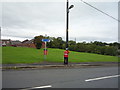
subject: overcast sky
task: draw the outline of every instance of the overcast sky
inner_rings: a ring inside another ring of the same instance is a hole
[[[35,37],[33,36],[43,35],[47,34],[47,36],[56,37],[62,37],[65,41],[66,31],[66,2],[65,0],[61,2],[51,2],[50,0],[46,0],[45,2],[4,2],[0,3],[0,7],[2,10],[2,18],[0,14],[0,16],[2,19],[2,23],[0,23],[2,27],[2,33],[1,38],[4,39],[20,40],[22,41],[26,39],[31,39]],[[114,42],[118,41],[118,21],[115,20],[98,11],[78,0],[73,1],[69,0],[70,4],[74,4],[74,8],[70,9],[69,18],[69,40],[75,40],[75,37],[78,42],[87,41],[85,42],[95,41],[110,42]],[[105,12],[117,19],[118,19],[118,2],[112,2],[106,1],[108,2],[103,1],[105,2],[88,2],[88,3]],[[2,4],[2,8],[1,5],[1,3]],[[1,10],[0,8],[0,13],[1,11]]]

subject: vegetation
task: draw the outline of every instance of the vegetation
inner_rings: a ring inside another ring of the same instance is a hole
[[[24,63],[39,63],[45,61],[43,53],[43,49],[25,48],[27,47],[2,47],[2,63],[5,64],[9,64]],[[70,51],[69,58],[69,62],[118,62],[118,57],[114,56],[103,55],[88,53],[80,52]],[[48,54],[46,60],[46,61],[51,62],[59,62],[63,63],[63,56],[64,52],[63,54],[64,50],[62,49],[58,49],[48,48]]]
[[[69,50],[73,51],[82,52],[92,53],[104,55],[108,55],[115,56],[120,55],[120,50],[119,52],[120,48],[120,43],[115,42],[113,43],[109,43],[108,45],[108,43],[96,41],[88,43],[85,42],[79,43],[80,42],[76,43],[76,42],[71,40],[70,42],[69,40]],[[50,48],[54,48],[65,49],[65,45],[66,45],[65,41],[63,41],[61,37],[56,37],[58,38],[52,37],[47,37],[52,41],[48,42],[47,46]]]
[[[106,55],[115,56],[120,55],[120,43],[115,42],[113,43],[109,43],[108,45],[108,43],[96,41],[88,43],[84,42],[79,43],[81,42],[75,43],[77,42],[72,40],[70,41],[69,42],[69,50],[73,51],[82,52],[93,53],[97,54]],[[56,37],[58,38],[52,37],[48,37],[50,36],[46,37],[48,39],[50,39],[50,42],[47,43],[47,47],[52,48],[65,49],[66,43],[67,42],[63,41],[61,37]],[[44,36],[40,35],[41,36],[36,36],[35,38],[35,42],[37,49],[41,49],[39,48],[39,44],[41,48],[42,42],[39,41],[43,39],[41,38],[46,38]]]
[[[88,43],[84,42],[79,43],[81,42],[75,43],[77,42],[72,40],[68,42],[69,46],[69,50],[73,51],[82,52],[93,53],[97,54],[106,55],[115,56],[120,55],[120,43],[115,42],[113,43],[109,43],[108,45],[108,43],[96,41]],[[49,37],[45,37],[41,35],[40,36],[36,36],[34,39],[34,43],[35,43],[37,49],[40,49],[42,44],[42,39],[45,38],[50,39],[50,42],[47,42],[47,46],[48,48],[52,48],[65,49],[66,45],[66,42],[61,39],[63,38],[59,37],[55,38],[56,37],[51,37],[47,36]]]
[[[34,37],[34,43],[37,49],[40,49],[42,45],[42,39],[45,38],[41,35],[39,36]]]
[[[0,65],[2,62],[2,47],[0,47]]]

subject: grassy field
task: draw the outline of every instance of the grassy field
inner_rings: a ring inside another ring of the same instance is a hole
[[[24,48],[26,47],[2,47],[2,63],[4,64],[8,64],[23,63],[39,63],[43,61],[44,61],[43,49],[26,48]],[[86,53],[76,52],[70,51],[69,58],[69,62],[118,62],[118,57],[112,56],[102,55],[96,54]],[[48,48],[48,54],[46,60],[46,61],[53,62],[63,62],[63,55],[64,50],[58,49]]]

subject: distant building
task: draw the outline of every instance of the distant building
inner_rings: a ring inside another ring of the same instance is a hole
[[[21,42],[23,47],[37,48],[36,47],[34,43],[34,39],[28,40],[29,39],[25,40],[22,42]],[[45,43],[43,41],[42,46],[41,48],[45,48]]]
[[[2,40],[0,38],[0,48],[2,45]]]
[[[21,44],[21,41],[17,40],[12,41],[14,40],[11,41],[11,46],[17,47],[18,46]]]
[[[36,48],[36,47],[34,43],[34,39],[28,40],[29,39],[25,40],[22,42],[21,41],[21,46],[25,47]]]
[[[5,39],[3,39],[1,40],[2,46],[16,46],[22,43],[20,42],[22,41],[17,40]]]
[[[2,39],[2,46],[11,46],[11,44],[12,44],[10,39]]]
[[[108,47],[110,46],[108,45],[104,45]]]
[[[28,40],[28,39],[21,42],[22,41],[16,40],[6,39],[2,39],[2,43],[1,41],[2,46],[7,46],[20,47],[25,47],[36,48],[35,44],[34,43],[34,39]],[[42,48],[44,48],[45,47],[45,43],[43,41],[41,49]]]

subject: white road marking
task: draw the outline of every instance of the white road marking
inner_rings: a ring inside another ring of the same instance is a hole
[[[46,85],[48,86],[43,86],[37,87],[33,87],[34,89],[41,88],[48,88],[53,86],[49,85]]]
[[[53,86],[50,85],[46,85],[48,86],[43,86],[35,87],[23,89],[20,90],[27,90],[36,89],[45,88],[49,88]]]
[[[96,78],[85,80],[87,82],[97,80],[105,79],[110,78],[119,77],[120,75],[111,75],[113,76],[108,76]]]

